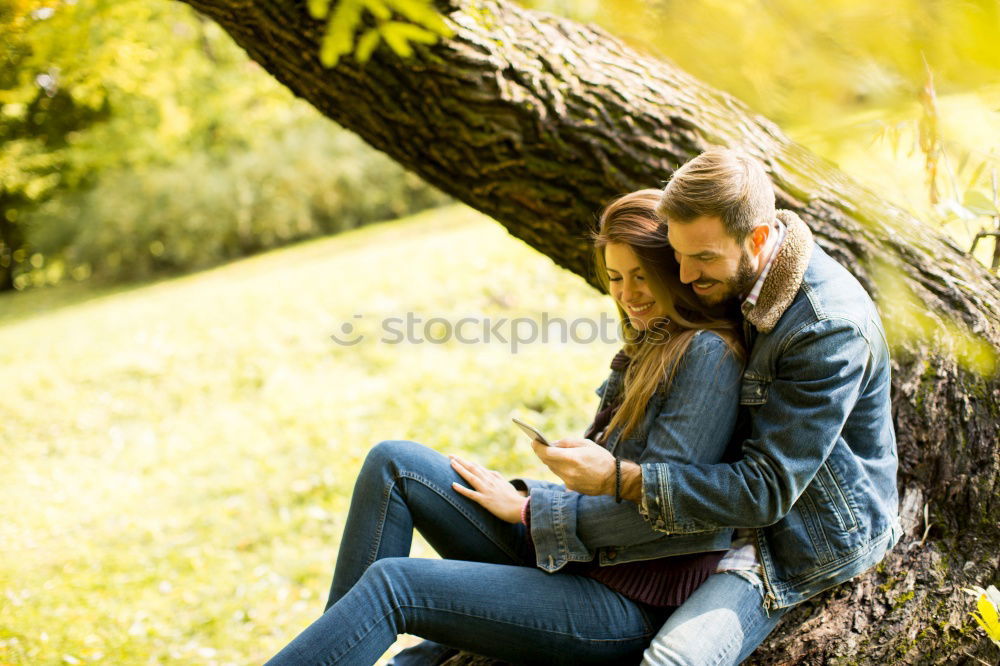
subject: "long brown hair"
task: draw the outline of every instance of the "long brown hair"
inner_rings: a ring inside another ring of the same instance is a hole
[[[703,304],[679,278],[679,265],[667,240],[667,229],[656,213],[662,192],[656,189],[646,189],[627,194],[611,202],[602,212],[598,229],[592,236],[597,276],[607,293],[611,293],[605,258],[605,249],[608,244],[620,243],[629,246],[636,256],[654,297],[664,310],[665,316],[641,331],[632,327],[628,314],[617,304],[625,345],[625,353],[632,359],[625,375],[623,401],[605,431],[604,438],[616,428],[622,428],[621,437],[626,437],[641,425],[647,404],[658,388],[669,389],[679,361],[698,330],[713,330],[727,342],[732,352],[742,361],[744,352],[734,313],[726,309],[725,305],[711,307]]]

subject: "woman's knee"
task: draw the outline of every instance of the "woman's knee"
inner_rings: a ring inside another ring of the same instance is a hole
[[[379,473],[384,470],[395,470],[400,462],[407,458],[409,450],[418,445],[413,442],[398,440],[386,440],[378,443],[368,451],[362,470],[363,474]]]
[[[390,611],[397,615],[397,620],[405,622],[405,611],[412,603],[415,584],[418,588],[420,584],[414,581],[420,579],[421,563],[427,561],[416,558],[402,557],[390,557],[377,560],[368,567],[358,584],[370,597],[370,601],[382,607],[384,611]]]
[[[389,587],[403,575],[403,564],[411,558],[405,557],[389,557],[376,560],[368,567],[363,576],[363,579],[370,579],[370,583],[378,586]]]
[[[421,589],[433,584],[437,570],[444,560],[404,557],[390,557],[378,559],[369,566],[361,579],[371,590],[386,593],[395,605],[406,602],[413,592],[419,593]]]
[[[431,459],[442,455],[416,442],[404,440],[386,440],[380,442],[369,450],[363,468],[363,474],[388,470],[392,476],[398,476],[401,472],[412,471],[421,471]]]

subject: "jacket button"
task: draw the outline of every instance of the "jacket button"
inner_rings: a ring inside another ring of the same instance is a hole
[[[609,549],[607,552],[607,558],[610,560],[615,560],[617,556],[617,552],[613,549]]]

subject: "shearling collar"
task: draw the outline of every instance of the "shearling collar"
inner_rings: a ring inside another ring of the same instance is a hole
[[[745,319],[763,333],[770,333],[795,297],[801,285],[813,248],[813,236],[806,224],[793,212],[786,210],[777,210],[777,216],[786,227],[786,235],[768,274],[764,281],[756,304],[743,314]]]

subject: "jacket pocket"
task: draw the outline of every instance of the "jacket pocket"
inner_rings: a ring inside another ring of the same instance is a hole
[[[832,475],[828,463],[824,463],[819,469],[815,477],[800,497],[796,505],[808,514],[811,529],[810,538],[820,555],[819,562],[825,562],[845,555],[857,547],[858,522],[847,504],[842,490]]]
[[[827,504],[835,516],[842,531],[848,533],[856,532],[859,525],[857,518],[848,501],[845,493],[843,484],[828,461],[819,468],[815,479],[819,484]]]
[[[821,513],[808,489],[798,499],[787,514],[777,523],[764,529],[773,548],[776,560],[781,562],[782,570],[781,579],[792,579],[835,559],[834,551],[828,539]]]
[[[750,376],[744,375],[741,383],[740,394],[740,404],[750,406],[762,405],[766,402],[768,392],[769,382]]]

